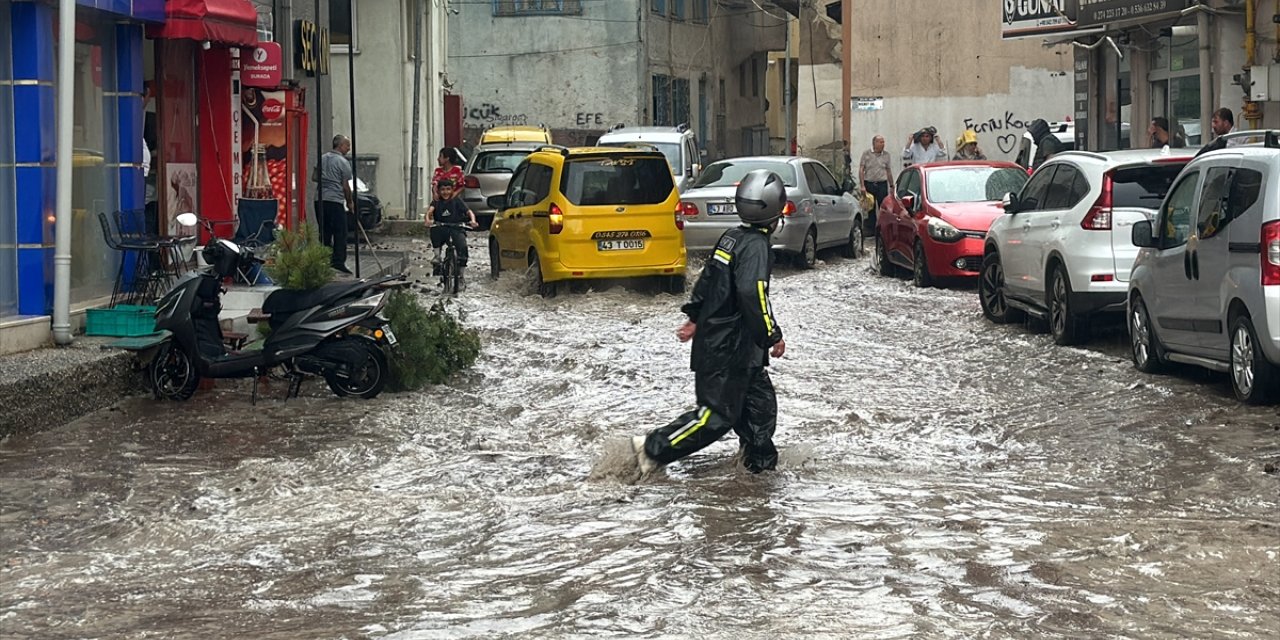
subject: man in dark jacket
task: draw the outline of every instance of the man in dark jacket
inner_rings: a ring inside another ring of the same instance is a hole
[[[1028,125],[1028,130],[1037,146],[1036,152],[1031,167],[1037,168],[1046,161],[1063,150],[1064,146],[1052,132],[1048,123],[1042,119],[1037,119]]]
[[[707,447],[732,429],[739,437],[744,466],[754,474],[776,467],[778,454],[772,440],[776,424],[776,397],[766,369],[769,356],[782,357],[786,346],[772,310],[769,297],[772,257],[770,234],[776,229],[787,198],[782,178],[764,169],[749,172],[738,185],[735,201],[742,226],[724,232],[705,266],[688,303],[681,308],[689,320],[676,332],[681,341],[693,340],[691,366],[694,371],[698,409],[686,413],[664,427],[632,440],[642,475]]]

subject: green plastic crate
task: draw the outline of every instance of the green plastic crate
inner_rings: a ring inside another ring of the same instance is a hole
[[[119,305],[109,309],[91,309],[86,311],[86,335],[93,336],[128,337],[147,335],[154,331],[156,306],[143,305]]]

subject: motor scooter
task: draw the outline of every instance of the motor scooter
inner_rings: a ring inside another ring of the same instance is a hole
[[[302,381],[309,376],[322,376],[336,396],[374,399],[384,388],[390,375],[387,352],[398,342],[388,321],[379,315],[393,281],[404,279],[399,276],[331,283],[312,290],[277,290],[268,295],[262,306],[272,330],[259,350],[229,351],[224,344],[220,323],[222,282],[237,272],[262,263],[250,249],[214,235],[201,252],[207,267],[186,274],[156,303],[156,340],[140,352],[157,399],[186,400],[193,395],[201,378],[253,378],[256,403],[258,380],[264,376],[285,377],[290,383],[287,397],[297,397]],[[186,227],[199,223],[195,214],[181,214],[177,221]]]

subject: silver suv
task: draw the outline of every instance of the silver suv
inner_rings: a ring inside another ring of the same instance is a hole
[[[1154,223],[1137,223],[1133,228],[1132,242],[1142,248],[1134,267],[1128,295],[1128,321],[1134,365],[1143,372],[1155,372],[1168,362],[1186,363],[1229,373],[1236,397],[1247,403],[1263,403],[1275,397],[1280,387],[1280,145],[1272,131],[1265,145],[1233,147],[1199,156],[1184,169],[1162,206]],[[1231,137],[1257,135],[1262,132],[1242,132]]]
[[[1046,321],[1057,345],[1077,344],[1087,337],[1092,316],[1104,313],[1123,314],[1131,268],[1138,249],[1131,244],[1131,225],[1150,219],[1190,156],[1169,156],[1156,149],[1099,153],[1072,151],[1057,154],[1038,168],[1019,193],[1006,195],[1005,214],[994,221],[987,232],[978,290],[984,316],[997,324],[1022,320],[1026,314]]]
[[[700,149],[694,132],[685,124],[674,127],[629,127],[619,124],[600,137],[597,144],[601,146],[623,146],[628,144],[641,143],[651,145],[664,154],[672,170],[673,179],[679,192],[683,193],[700,173],[706,151]]]
[[[466,167],[465,186],[463,190],[464,201],[475,214],[482,228],[488,228],[497,212],[488,203],[488,199],[495,195],[505,194],[516,169],[529,154],[545,144],[529,142],[503,142],[485,144],[476,148]]]

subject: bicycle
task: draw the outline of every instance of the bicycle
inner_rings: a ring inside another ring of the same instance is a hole
[[[442,293],[449,295],[456,295],[463,287],[462,272],[455,245],[454,235],[449,235],[444,243],[445,253],[439,265],[438,272]],[[473,231],[470,225],[462,223],[434,223],[433,227],[459,228],[465,231]]]

